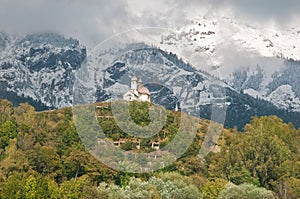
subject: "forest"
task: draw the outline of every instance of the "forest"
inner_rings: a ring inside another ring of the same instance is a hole
[[[77,132],[71,107],[55,110],[38,112],[27,103],[23,103],[16,107],[10,102],[6,100],[0,100],[0,198],[29,199],[54,199],[59,198],[72,199],[129,198],[139,199],[158,198],[168,199],[185,198],[189,199],[198,198],[209,199],[222,198],[229,199],[240,198],[244,199],[273,198],[293,199],[300,198],[300,130],[295,128],[291,123],[287,124],[276,116],[253,117],[250,123],[245,125],[241,132],[234,128],[228,129],[222,128],[220,137],[213,145],[211,152],[203,158],[199,158],[199,151],[204,140],[210,124],[209,120],[197,118],[197,132],[192,143],[180,158],[173,163],[161,169],[144,173],[129,173],[112,169],[99,161],[90,153],[82,142]],[[149,152],[156,150],[151,147],[151,142],[158,142],[160,147],[167,145],[174,137],[178,131],[180,118],[183,113],[170,111],[166,112],[166,123],[160,132],[151,138],[144,138],[139,140],[139,149],[135,144],[136,140],[122,132],[112,116],[110,103],[99,103],[95,109],[99,124],[103,130],[106,137],[113,142],[122,140],[123,144],[119,147],[126,151]],[[141,126],[146,126],[150,123],[148,109],[152,104],[133,102],[130,106],[130,116],[135,123]]]

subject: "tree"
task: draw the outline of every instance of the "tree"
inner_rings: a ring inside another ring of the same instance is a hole
[[[46,178],[39,174],[33,171],[32,171],[25,173],[15,172],[11,174],[5,182],[1,184],[0,189],[0,198],[5,198],[24,199],[59,199],[58,190],[57,186],[56,186],[54,181],[53,181],[48,178]]]
[[[29,163],[23,152],[19,150],[17,150],[17,141],[16,139],[12,139],[5,153],[5,157],[1,162],[0,166],[1,172],[6,178],[9,177],[10,174],[14,172],[18,172],[20,173],[28,171],[29,167]]]
[[[60,186],[60,198],[63,199],[80,199],[82,198],[83,182],[81,180],[77,180],[71,179],[71,180],[63,182]]]
[[[218,178],[213,178],[215,179],[211,179],[208,183],[206,183],[202,189],[202,193],[203,193],[205,199],[216,199],[218,198],[221,191],[225,189],[225,188],[228,183],[228,181],[224,179]]]
[[[164,174],[158,174],[163,178],[156,177],[152,177],[147,181],[142,181],[141,179],[132,177],[129,182],[127,186],[122,187],[112,184],[101,183],[98,188],[98,192],[101,197],[98,198],[119,199],[127,198],[130,199],[147,199],[149,198],[156,199],[160,198],[165,199],[185,199],[202,198],[201,194],[197,187],[192,184],[188,184],[187,181],[191,181],[187,178],[176,173],[168,173]]]
[[[291,173],[297,173],[297,168],[288,162],[297,162],[296,150],[298,146],[297,133],[293,126],[284,123],[275,116],[258,118],[254,117],[251,123],[245,126],[244,133],[233,132],[233,136],[229,136],[225,138],[226,142],[222,145],[222,149],[220,153],[210,154],[207,159],[209,163],[209,167],[210,175],[227,179],[227,180],[236,184],[250,183],[261,186],[276,192],[280,191],[280,182],[291,175]]]
[[[95,183],[99,183],[105,181],[107,182],[115,180],[119,173],[116,171],[108,167],[100,162],[94,157],[89,153],[81,149],[73,148],[69,148],[65,152],[61,159],[62,175],[65,179],[69,179],[67,180],[73,179],[77,180],[79,178],[85,177],[85,181],[90,181]]]
[[[24,124],[30,126],[32,126],[36,124],[35,117],[35,111],[34,107],[31,106],[27,103],[21,103],[18,107],[14,109],[14,115],[16,119],[16,121],[20,124]]]
[[[260,188],[250,184],[246,184],[238,185],[231,184],[227,185],[226,189],[221,192],[219,198],[222,199],[235,199],[239,198],[240,199],[275,199],[276,197],[273,192],[269,191],[264,188]]]
[[[12,120],[8,120],[4,122],[0,125],[0,148],[4,149],[9,143],[9,140],[17,137],[18,135],[18,133],[16,121]]]
[[[7,100],[0,100],[0,116],[1,114],[0,120],[0,124],[4,123],[6,121],[11,119],[14,111],[13,106],[13,104]]]
[[[292,177],[288,179],[287,184],[287,191],[282,194],[284,196],[281,198],[288,198],[293,199],[300,198],[300,179],[298,178],[296,178]]]
[[[12,198],[17,199],[24,199],[25,197],[25,193],[24,188],[26,181],[25,175],[22,173],[18,173],[16,172],[12,174],[2,183],[1,182],[0,191],[0,198],[7,199],[5,198],[10,199]]]
[[[44,146],[36,145],[27,155],[30,165],[34,170],[43,175],[47,175],[47,176],[51,175],[55,175],[55,171],[56,171],[60,169],[60,160],[59,156],[55,147],[48,146]]]
[[[221,137],[222,141],[224,142],[221,146],[221,151],[218,153],[212,153],[207,156],[207,160],[209,161],[209,172],[211,176],[218,178],[223,178],[227,180],[236,184],[250,183],[253,184],[259,184],[257,176],[252,176],[251,172],[246,167],[244,164],[244,159],[243,155],[244,147],[241,145],[244,143],[245,135],[238,132],[234,132],[230,133],[227,133]]]
[[[145,182],[138,178],[131,178],[129,183],[127,187],[126,185],[125,192],[125,196],[126,194],[127,198],[139,199],[158,198],[159,196],[159,194],[155,187],[150,185],[148,182]]]
[[[178,173],[174,172],[170,173],[162,173],[160,174],[156,177],[152,177],[149,179],[149,183],[154,185],[159,193],[160,193],[161,198],[166,199],[174,199],[178,198],[197,199],[202,198],[202,195],[199,189],[194,185],[192,183],[191,179],[188,178],[183,176]]]
[[[42,176],[38,174],[36,175],[31,175],[26,179],[24,187],[25,197],[27,199],[46,199],[50,198],[49,188],[48,187],[48,183],[47,179]]]
[[[280,170],[284,162],[291,158],[292,152],[290,149],[291,142],[287,141],[286,142],[284,137],[288,137],[289,135],[285,136],[278,132],[281,128],[280,124],[280,120],[274,117],[267,118],[263,117],[259,120],[255,118],[250,125],[245,128],[246,134],[241,145],[242,155],[242,160],[244,164],[244,167],[248,169],[253,177],[257,177],[261,185],[269,189],[275,190],[278,189],[278,182],[281,177]],[[281,123],[283,125],[282,120]]]

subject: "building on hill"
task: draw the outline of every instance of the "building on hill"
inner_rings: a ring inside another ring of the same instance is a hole
[[[124,94],[123,99],[127,101],[137,101],[146,102],[150,102],[150,93],[148,89],[144,86],[142,81],[141,78],[138,82],[136,76],[133,76],[131,80],[131,89]]]

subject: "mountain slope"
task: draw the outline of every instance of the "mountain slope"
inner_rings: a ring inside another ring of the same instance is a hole
[[[74,77],[74,73],[80,66],[86,56],[86,52],[85,48],[79,44],[78,40],[65,38],[66,37],[56,34],[45,33],[43,34],[38,34],[28,35],[24,37],[10,37],[5,34],[1,34],[0,41],[1,46],[0,59],[0,79],[1,88],[5,88],[3,92],[10,92],[15,93],[19,96],[23,96],[31,99],[37,101],[49,107],[63,107],[67,105],[71,105],[72,92]]]
[[[281,109],[300,112],[300,84],[299,80],[300,72],[300,61],[286,60],[282,63],[283,67],[281,69],[268,72],[264,69],[264,65],[259,66],[253,70],[249,69],[245,69],[234,73],[233,74],[229,81],[232,86],[237,90],[248,94],[252,96],[267,100],[271,102]]]
[[[261,26],[250,24],[244,21],[241,21],[227,14],[227,16],[205,16],[195,18],[185,25],[162,35],[159,43],[157,43],[162,49],[167,48],[181,55],[192,64],[195,68],[205,70],[227,81],[233,87],[239,91],[244,92],[254,97],[258,97],[271,102],[279,108],[300,112],[299,83],[299,73],[300,47],[300,28],[292,27],[279,27],[272,23],[265,24]]]
[[[88,102],[102,101],[120,99],[129,88],[130,78],[134,74],[140,77],[151,92],[153,102],[164,106],[170,109],[174,109],[176,104],[180,105],[181,110],[190,114],[217,121],[223,123],[225,107],[227,115],[225,119],[225,125],[231,127],[236,126],[240,129],[250,120],[251,116],[271,115],[275,114],[283,118],[285,122],[292,122],[298,126],[297,113],[279,109],[271,103],[242,94],[234,88],[203,71],[197,70],[174,54],[142,43],[122,44],[95,53],[86,60],[86,49],[76,39],[69,39],[59,35],[46,33],[30,35],[23,37],[11,37],[5,34],[1,34],[0,84],[1,98],[8,98],[16,104],[26,101],[30,102],[39,110],[68,106],[72,106],[74,95],[73,91],[75,80],[75,74],[85,82],[84,89],[88,89],[84,96],[88,96]],[[212,110],[220,111],[220,114],[212,114]],[[76,84],[74,88],[79,88]],[[276,95],[272,95],[274,99]]]
[[[99,52],[95,53],[97,58],[90,56],[85,67],[80,68],[79,77],[83,77],[80,81],[85,83],[76,87],[81,98],[84,94],[87,99],[96,99],[100,101],[120,99],[129,88],[131,76],[134,74],[142,79],[151,92],[151,101],[173,110],[177,102],[183,111],[196,116],[223,122],[221,118],[215,119],[212,113],[212,107],[220,107],[220,116],[227,107],[226,113],[225,126],[231,127],[236,126],[240,129],[248,122],[252,116],[273,115],[278,115],[288,122],[292,122],[298,126],[300,113],[294,113],[281,110],[271,103],[266,101],[254,98],[248,95],[241,94],[227,84],[205,72],[197,71],[174,54],[142,44],[132,44],[127,46],[123,52],[119,53],[112,49],[103,54]],[[112,58],[114,54],[119,56]],[[85,91],[96,91],[89,93]],[[79,104],[81,99],[77,98]],[[121,48],[116,51],[122,51]]]

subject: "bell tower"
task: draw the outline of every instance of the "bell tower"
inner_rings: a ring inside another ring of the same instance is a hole
[[[137,79],[135,75],[134,75],[131,80],[131,90],[133,91],[137,90]]]

